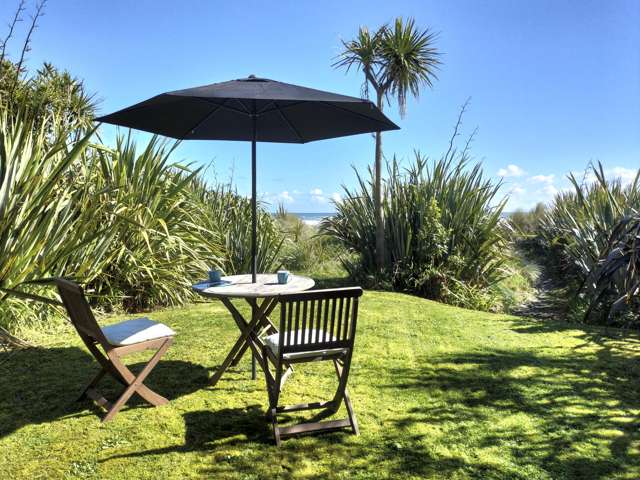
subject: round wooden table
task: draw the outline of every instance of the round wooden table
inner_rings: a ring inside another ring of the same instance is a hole
[[[286,284],[278,284],[277,274],[259,274],[256,279],[256,283],[252,283],[250,274],[244,274],[222,277],[220,285],[213,286],[208,282],[203,282],[193,285],[192,289],[204,297],[220,299],[229,311],[240,330],[241,334],[222,364],[211,379],[211,384],[215,385],[227,368],[232,365],[237,365],[248,348],[253,352],[252,371],[252,378],[256,379],[255,368],[255,361],[259,363],[262,369],[267,368],[266,361],[261,351],[264,346],[261,336],[277,333],[277,329],[268,317],[277,304],[278,295],[299,292],[311,289],[315,284],[314,280],[307,277],[290,274]],[[244,299],[252,308],[252,317],[248,322],[233,303],[231,299]]]

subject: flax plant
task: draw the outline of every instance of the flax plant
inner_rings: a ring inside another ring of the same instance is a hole
[[[458,304],[480,307],[470,299],[502,278],[505,238],[499,221],[506,200],[497,200],[499,185],[484,177],[480,164],[469,168],[469,158],[466,150],[459,153],[452,149],[439,160],[432,161],[418,152],[408,168],[402,168],[395,158],[387,165],[388,179],[384,184],[383,204],[386,221],[385,230],[385,273],[378,281],[387,282],[393,287]],[[375,214],[372,193],[374,173],[370,170],[368,180],[356,171],[357,187],[353,189],[344,188],[344,201],[336,205],[337,213],[335,217],[325,220],[322,225],[323,232],[337,239],[351,251],[358,254],[358,263],[345,266],[354,274],[375,275],[376,268],[375,247]]]
[[[93,132],[89,131],[78,141],[68,145],[64,134],[51,137],[45,122],[35,123],[33,117],[24,112],[10,116],[4,110],[0,116],[0,285],[3,295],[0,299],[0,324],[6,327],[34,315],[28,315],[24,302],[34,287],[30,286],[32,281],[51,275],[68,274],[70,269],[79,276],[90,276],[100,271],[105,260],[109,235],[98,218],[110,218],[106,205],[96,201],[93,187],[77,168],[86,158],[89,141]],[[82,261],[75,262],[71,260],[81,249],[84,253]]]
[[[101,192],[102,202],[111,205],[111,209],[120,221],[116,223],[112,232],[115,238],[109,256],[111,260],[94,284],[96,291],[104,295],[122,298],[122,305],[128,310],[136,310],[159,305],[178,305],[191,298],[190,285],[197,279],[205,276],[208,268],[219,263],[222,252],[219,235],[202,225],[198,203],[189,187],[200,171],[169,161],[176,144],[169,144],[154,136],[140,152],[131,137],[119,137],[113,150],[101,149],[98,154],[98,172],[92,182],[96,190]]]

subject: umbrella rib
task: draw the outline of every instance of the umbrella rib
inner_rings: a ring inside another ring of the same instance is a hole
[[[287,125],[299,139],[301,143],[304,143],[305,141],[298,131],[286,116],[282,110],[281,110],[276,101],[272,102],[274,103],[275,108],[281,117]]]
[[[271,105],[275,103],[275,100],[270,100],[272,101],[267,102],[263,108],[259,111],[255,114],[259,116],[262,115],[263,113],[267,113],[276,109],[267,110]]]
[[[240,99],[236,98],[236,102],[241,106],[246,114],[250,115],[251,113],[250,111]]]
[[[205,97],[199,97],[200,99],[212,104],[219,106],[221,108],[245,115],[249,116],[251,114],[250,113],[237,108],[235,108],[225,104],[231,98],[225,98],[221,104],[210,99]]]
[[[336,105],[336,104],[324,101],[318,102],[320,103],[352,114],[359,117],[389,126],[390,124],[388,121],[377,119],[373,117],[357,112],[351,110],[341,106]]]
[[[197,129],[206,121],[210,119],[214,114],[224,107],[224,103],[228,100],[225,99],[221,104],[216,104],[216,108],[209,112],[199,121],[192,127],[187,130],[182,136],[184,139],[189,133],[194,134]]]
[[[263,114],[272,112],[277,110],[281,110],[299,105],[301,104],[308,103],[308,101],[296,101],[284,106],[277,106],[275,100],[272,100],[272,101],[266,105],[265,106],[262,110],[258,112],[258,115],[263,115]],[[267,109],[267,108],[270,104],[272,102],[275,106],[276,104],[275,108]]]

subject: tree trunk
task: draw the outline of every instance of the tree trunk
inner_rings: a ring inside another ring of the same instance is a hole
[[[375,167],[374,192],[374,204],[376,228],[376,264],[378,272],[382,271],[385,261],[384,223],[382,207],[382,185],[381,181],[382,169],[382,136],[381,132],[376,132],[375,137]],[[383,109],[383,92],[377,92],[377,105],[381,112]]]

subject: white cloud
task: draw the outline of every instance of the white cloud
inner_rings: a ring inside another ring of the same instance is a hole
[[[536,183],[543,183],[550,184],[554,183],[555,177],[554,173],[549,175],[537,175],[530,177],[530,181]]]
[[[609,176],[613,177],[620,178],[623,185],[631,184],[634,180],[638,172],[638,170],[622,167],[614,167],[606,172]]]
[[[292,203],[294,202],[294,198],[290,195],[288,191],[284,191],[279,194],[278,195],[278,199],[281,201],[288,203]]]
[[[617,166],[609,169],[604,168],[604,174],[606,179],[609,180],[619,179],[623,185],[628,185],[633,182],[638,171],[634,169]],[[592,169],[590,168],[583,171],[573,171],[571,172],[579,182],[592,183],[597,181],[597,178]]]
[[[335,192],[331,195],[331,199],[332,199],[334,203],[339,204],[343,201],[340,193],[336,192]]]
[[[506,168],[502,168],[498,170],[498,176],[505,177],[519,177],[525,175],[526,173],[522,168],[518,166],[513,164],[509,164]]]
[[[310,190],[310,197],[312,202],[315,203],[320,204],[324,204],[328,203],[329,199],[325,196],[320,188],[314,188]]]
[[[269,204],[286,203],[292,203],[296,200],[290,193],[289,191],[283,191],[279,193],[275,193],[265,192],[259,193],[259,198],[263,201]],[[249,194],[246,198],[250,198]]]
[[[548,199],[551,200],[558,193],[558,189],[553,185],[551,184],[547,184],[542,190],[542,191],[547,197],[551,197]]]
[[[516,195],[521,195],[527,192],[526,191],[522,186],[516,185],[511,189],[510,193]]]

